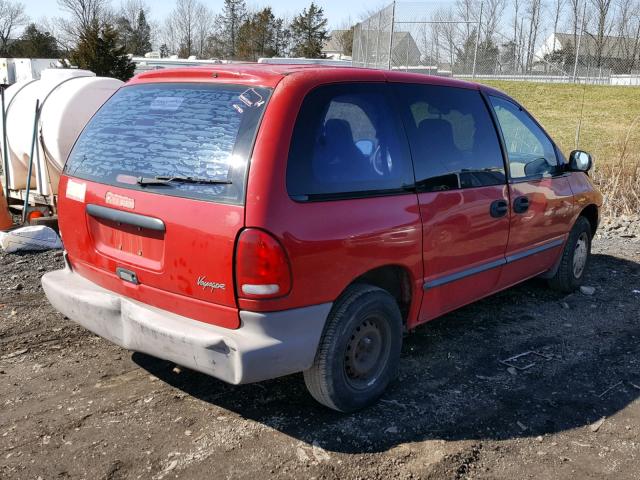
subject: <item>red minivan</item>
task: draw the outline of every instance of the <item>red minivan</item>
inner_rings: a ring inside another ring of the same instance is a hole
[[[99,335],[130,350],[144,352],[239,385],[303,371],[308,390],[322,404],[345,413],[371,404],[382,394],[396,372],[404,332],[445,313],[535,276],[544,276],[553,287],[568,292],[581,285],[603,200],[590,181],[591,156],[581,151],[572,152],[568,161],[538,123],[515,101],[495,89],[446,78],[378,70],[297,65],[232,64],[214,67],[154,71],[139,75],[122,87],[99,111],[82,132],[66,164],[59,191],[59,221],[66,252],[66,268],[43,276],[45,294],[57,310]]]

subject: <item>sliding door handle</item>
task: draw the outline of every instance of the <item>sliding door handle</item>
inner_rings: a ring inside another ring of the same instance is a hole
[[[525,196],[520,196],[522,197],[517,197],[514,201],[513,209],[515,213],[519,214],[527,211],[529,207],[529,199]]]
[[[508,204],[506,200],[502,199],[501,200],[497,200],[491,203],[490,212],[491,216],[495,218],[499,218],[505,216],[508,212]]]

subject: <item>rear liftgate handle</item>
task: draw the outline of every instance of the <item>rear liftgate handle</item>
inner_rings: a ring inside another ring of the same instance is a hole
[[[490,212],[491,216],[495,218],[499,218],[505,216],[508,212],[508,204],[506,200],[500,199],[492,202],[490,208]]]
[[[528,210],[529,206],[529,199],[525,196],[519,196],[521,197],[517,197],[514,201],[513,209],[515,213],[519,214],[524,213]]]

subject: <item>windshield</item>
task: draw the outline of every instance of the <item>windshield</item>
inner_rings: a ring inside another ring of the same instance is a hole
[[[163,84],[130,85],[122,88],[101,108],[83,131],[72,151],[65,168],[65,174],[106,184],[163,194],[238,204],[243,203],[247,167],[258,125],[272,90],[264,88],[235,85]],[[143,182],[138,180],[157,177],[164,178],[189,178],[201,181]]]

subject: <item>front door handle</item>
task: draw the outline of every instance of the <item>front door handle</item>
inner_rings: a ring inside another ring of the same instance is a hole
[[[495,218],[499,218],[505,216],[508,212],[508,204],[506,200],[502,199],[501,200],[497,200],[491,203],[490,212],[491,216]]]
[[[519,196],[521,197],[517,197],[514,201],[513,209],[515,213],[519,214],[523,213],[527,211],[529,207],[529,199],[525,196]]]

